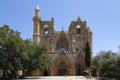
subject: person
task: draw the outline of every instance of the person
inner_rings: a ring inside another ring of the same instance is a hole
[[[89,70],[89,78],[93,77],[91,76],[91,72]]]
[[[65,71],[65,73],[65,78],[67,75]]]
[[[86,71],[86,76],[87,80],[89,76],[89,71],[87,69]]]
[[[99,77],[99,72],[97,72],[97,77]]]

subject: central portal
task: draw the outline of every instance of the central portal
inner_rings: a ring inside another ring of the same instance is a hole
[[[79,63],[76,67],[76,75],[79,76],[81,75],[81,67]]]
[[[58,75],[61,76],[65,76],[67,73],[67,69],[59,69],[58,71]]]
[[[67,75],[67,70],[66,65],[63,61],[61,62],[60,63],[58,69],[58,76],[63,76]]]

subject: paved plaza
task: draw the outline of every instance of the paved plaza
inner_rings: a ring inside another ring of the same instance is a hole
[[[82,76],[41,76],[43,77],[39,76],[35,76],[37,77],[26,77],[26,79],[15,79],[18,80],[97,80],[94,78],[89,78]]]

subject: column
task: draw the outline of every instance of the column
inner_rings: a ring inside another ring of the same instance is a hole
[[[75,75],[75,68],[73,66],[72,70],[74,70],[72,72],[74,73],[72,73],[74,77]]]
[[[53,71],[53,66],[51,69],[51,76],[54,76]]]

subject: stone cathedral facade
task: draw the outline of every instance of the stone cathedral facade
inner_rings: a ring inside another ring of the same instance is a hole
[[[54,28],[54,18],[53,18],[49,21],[45,21],[40,18],[40,12],[38,4],[35,10],[35,16],[33,18],[34,25],[33,40],[37,45],[42,45],[43,43],[47,43],[48,45],[48,53],[50,60],[51,67],[49,71],[46,71],[42,72],[38,70],[33,73],[36,75],[40,75],[57,76],[62,76],[66,74],[66,75],[73,76],[71,75],[75,76],[82,75],[85,69],[86,69],[85,62],[85,51],[86,43],[89,42],[90,48],[92,54],[92,33],[89,28],[86,24],[86,21],[82,21],[79,16],[76,21],[71,21],[68,31],[64,31],[63,29],[60,31],[56,31]]]

